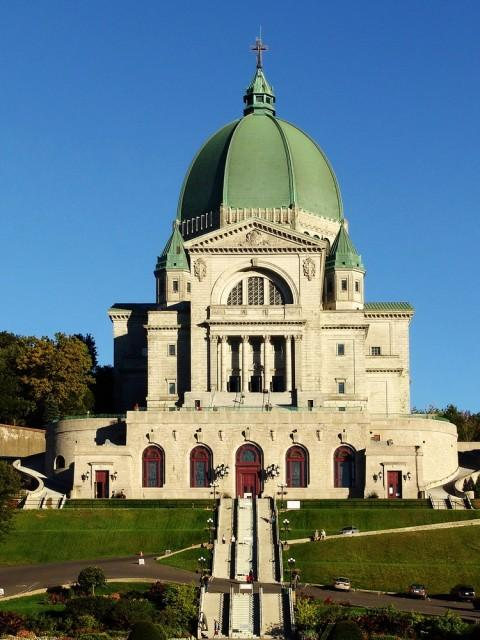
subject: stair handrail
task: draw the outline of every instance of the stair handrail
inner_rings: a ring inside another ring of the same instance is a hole
[[[258,509],[257,496],[252,501],[252,563],[253,575],[255,575],[258,581],[259,577],[259,572],[260,564],[258,538]]]
[[[467,505],[467,509],[475,509],[471,500],[469,496],[467,494],[464,499]]]
[[[228,637],[231,638],[232,636],[232,631],[233,611],[233,605],[234,597],[233,599],[234,591],[234,586],[230,585],[229,611],[228,626]]]
[[[204,609],[205,587],[202,585],[200,588],[199,607],[199,611],[197,623],[197,638],[200,639],[202,638],[202,630],[201,626],[203,622],[204,616],[205,618]],[[208,622],[207,624],[207,631],[208,629]]]
[[[274,542],[276,561],[277,572],[278,572],[277,578],[280,583],[284,582],[283,581],[283,556],[281,543],[280,538],[279,523],[279,519],[276,499],[274,496],[273,501],[274,525],[272,533],[274,537]]]
[[[295,636],[296,630],[295,616],[293,600],[293,592],[292,587],[289,587],[288,590],[289,615],[290,617],[290,632],[292,636]]]
[[[263,588],[261,585],[258,590],[259,613],[259,631],[260,637],[264,637],[263,620]],[[253,606],[255,603],[254,598],[253,600]]]

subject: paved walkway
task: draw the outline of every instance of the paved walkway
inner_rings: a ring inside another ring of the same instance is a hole
[[[404,533],[452,528],[458,527],[475,526],[480,526],[480,519],[452,522],[447,522],[424,525],[420,525],[409,527],[389,529],[384,530],[362,531],[351,536],[339,534],[329,535],[327,539],[341,539],[356,538],[364,536],[369,536],[387,534],[391,534]],[[303,544],[311,541],[311,538],[303,538],[299,539],[288,540],[288,544]]]

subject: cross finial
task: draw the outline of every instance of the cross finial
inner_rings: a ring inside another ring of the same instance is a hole
[[[268,50],[268,48],[262,41],[261,35],[256,38],[255,44],[251,46],[251,50],[256,52],[257,60],[257,65],[256,65],[259,69],[263,68],[262,57],[263,52]]]

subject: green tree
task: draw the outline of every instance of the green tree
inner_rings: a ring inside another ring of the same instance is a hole
[[[38,423],[46,423],[50,420],[72,413],[85,413],[93,407],[93,395],[89,387],[94,381],[91,374],[92,362],[87,346],[77,338],[58,332],[53,340],[47,337],[39,338],[34,337],[25,339],[25,348],[18,354],[17,365],[25,396],[36,405],[34,421]]]
[[[106,578],[102,569],[98,567],[90,566],[83,569],[78,575],[77,582],[80,588],[86,593],[94,595],[96,587],[100,587],[106,585]]]
[[[12,529],[12,520],[15,506],[12,502],[14,498],[18,495],[21,489],[21,483],[19,473],[10,465],[4,461],[0,461],[0,540]]]
[[[23,339],[13,334],[6,332],[0,332],[0,422],[11,424],[25,424],[27,416],[34,409],[34,403],[24,398],[22,392],[22,388],[17,367],[17,360],[24,346]]]

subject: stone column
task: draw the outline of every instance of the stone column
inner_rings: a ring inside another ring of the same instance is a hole
[[[222,335],[220,339],[221,343],[221,391],[227,391],[227,337]]]
[[[270,350],[271,340],[269,335],[265,335],[263,338],[263,367],[264,372],[263,389],[270,390],[271,376],[271,357]]]
[[[295,345],[295,384],[297,392],[302,390],[302,335],[294,335]]]
[[[247,356],[247,352],[249,341],[249,336],[244,334],[241,338],[241,391],[245,394],[248,390],[248,375]]]
[[[218,364],[218,340],[217,336],[210,335],[209,340],[210,373],[209,377],[210,387],[210,391],[216,391],[218,388],[217,372]]]
[[[292,390],[292,374],[291,341],[291,336],[287,335],[285,338],[285,357],[284,361],[285,383],[285,390],[289,392]]]

